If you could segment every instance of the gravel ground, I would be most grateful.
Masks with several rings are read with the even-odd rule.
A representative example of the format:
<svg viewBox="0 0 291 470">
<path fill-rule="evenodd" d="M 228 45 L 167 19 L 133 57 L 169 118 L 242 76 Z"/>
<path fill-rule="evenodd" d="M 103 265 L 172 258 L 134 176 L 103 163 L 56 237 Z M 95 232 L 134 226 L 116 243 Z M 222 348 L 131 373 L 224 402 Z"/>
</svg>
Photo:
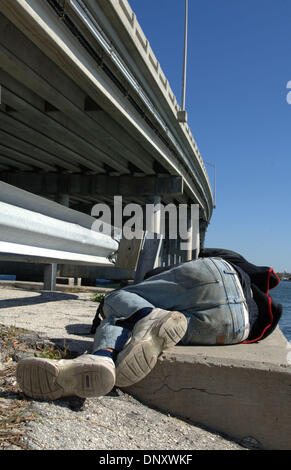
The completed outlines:
<svg viewBox="0 0 291 470">
<path fill-rule="evenodd" d="M 219 434 L 203 428 L 195 424 L 148 407 L 133 397 L 116 388 L 105 397 L 86 399 L 71 397 L 50 402 L 43 402 L 27 398 L 19 389 L 15 379 L 16 362 L 27 355 L 52 355 L 59 358 L 64 353 L 55 345 L 60 343 L 60 325 L 56 326 L 55 321 L 49 322 L 48 310 L 54 311 L 54 321 L 56 316 L 62 317 L 62 311 L 70 314 L 71 328 L 66 328 L 66 319 L 62 318 L 64 334 L 74 357 L 78 348 L 84 349 L 84 344 L 93 339 L 86 336 L 76 340 L 78 346 L 72 339 L 73 324 L 78 324 L 83 335 L 88 331 L 96 309 L 96 303 L 92 302 L 92 294 L 79 294 L 68 310 L 69 299 L 64 294 L 54 303 L 51 293 L 42 294 L 42 301 L 47 294 L 50 302 L 34 303 L 35 293 L 14 290 L 0 289 L 0 444 L 0 449 L 11 450 L 25 449 L 34 450 L 180 450 L 246 450 L 252 443 L 238 443 Z M 50 324 L 49 336 L 44 336 L 45 324 Z M 80 306 L 84 311 L 83 322 L 80 323 Z M 28 297 L 32 302 L 24 302 Z M 84 327 L 84 320 L 87 325 L 87 331 Z M 75 316 L 78 309 L 79 315 Z"/>
<path fill-rule="evenodd" d="M 27 447 L 32 449 L 93 450 L 206 450 L 229 450 L 242 449 L 239 445 L 235 443 L 174 417 L 165 415 L 147 407 L 130 396 L 118 390 L 107 396 L 97 399 L 88 399 L 83 402 L 77 401 L 60 401 L 49 404 L 38 402 L 33 403 L 32 407 L 33 413 L 42 416 L 42 421 L 33 421 L 28 425 L 25 440 Z"/>
</svg>

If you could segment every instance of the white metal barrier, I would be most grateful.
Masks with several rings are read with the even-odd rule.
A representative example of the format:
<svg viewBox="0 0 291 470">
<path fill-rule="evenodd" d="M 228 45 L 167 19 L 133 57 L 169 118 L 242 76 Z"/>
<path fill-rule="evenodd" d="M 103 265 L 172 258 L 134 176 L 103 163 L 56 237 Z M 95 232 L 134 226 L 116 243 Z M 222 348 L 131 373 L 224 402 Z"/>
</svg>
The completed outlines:
<svg viewBox="0 0 291 470">
<path fill-rule="evenodd" d="M 19 189 L 0 181 L 0 260 L 39 263 L 46 265 L 45 272 L 45 287 L 50 288 L 55 284 L 56 263 L 93 266 L 113 266 L 110 260 L 111 255 L 117 251 L 118 243 L 109 236 L 90 230 L 95 219 L 91 217 L 68 208 L 54 202 Z"/>
</svg>

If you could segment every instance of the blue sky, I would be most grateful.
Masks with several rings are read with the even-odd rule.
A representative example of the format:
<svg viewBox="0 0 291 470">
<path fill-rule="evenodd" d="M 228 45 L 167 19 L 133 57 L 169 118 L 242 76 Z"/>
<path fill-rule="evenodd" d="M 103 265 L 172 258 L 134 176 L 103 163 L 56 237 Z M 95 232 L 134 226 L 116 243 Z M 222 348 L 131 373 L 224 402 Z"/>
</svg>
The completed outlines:
<svg viewBox="0 0 291 470">
<path fill-rule="evenodd" d="M 287 103 L 287 84 L 291 79 L 291 0 L 189 0 L 189 30 L 186 107 L 189 125 L 204 159 L 216 164 L 217 176 L 216 207 L 207 232 L 205 247 L 223 247 L 237 251 L 256 264 L 272 266 L 277 271 L 286 270 L 291 272 L 291 221 L 290 212 L 291 190 L 291 105 Z M 185 0 L 128 0 L 167 77 L 179 103 L 181 99 Z M 209 177 L 213 184 L 213 167 L 207 166 Z"/>
</svg>

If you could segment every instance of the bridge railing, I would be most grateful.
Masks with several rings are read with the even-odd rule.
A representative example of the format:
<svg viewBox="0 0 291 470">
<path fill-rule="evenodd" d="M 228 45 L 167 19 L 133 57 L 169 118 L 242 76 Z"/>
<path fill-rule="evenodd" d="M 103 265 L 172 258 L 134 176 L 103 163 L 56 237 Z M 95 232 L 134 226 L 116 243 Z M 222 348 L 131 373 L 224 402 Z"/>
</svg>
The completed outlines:
<svg viewBox="0 0 291 470">
<path fill-rule="evenodd" d="M 69 7 L 76 13 L 81 16 L 87 25 L 92 23 L 98 28 L 94 15 L 97 15 L 97 3 L 113 16 L 113 10 L 128 33 L 136 50 L 142 58 L 146 66 L 166 101 L 169 111 L 173 113 L 174 118 L 178 123 L 178 114 L 181 109 L 160 64 L 155 55 L 148 40 L 145 35 L 136 17 L 127 0 L 108 0 L 107 2 L 92 0 L 68 0 L 67 7 Z M 98 30 L 98 35 L 100 43 L 104 49 L 111 57 L 118 67 L 122 64 L 121 68 L 124 73 L 126 78 L 136 91 L 137 90 L 142 100 L 158 122 L 172 144 L 182 158 L 197 177 L 196 182 L 200 185 L 201 172 L 205 179 L 206 184 L 202 184 L 201 191 L 206 194 L 206 199 L 213 200 L 211 185 L 206 168 L 198 147 L 187 122 L 179 123 L 179 127 L 190 148 L 190 155 L 184 151 L 168 125 L 160 115 L 158 110 L 146 93 L 132 74 L 109 39 L 102 30 Z"/>
<path fill-rule="evenodd" d="M 127 28 L 134 42 L 147 63 L 148 67 L 159 86 L 175 116 L 177 117 L 177 113 L 182 109 L 178 103 L 175 95 L 171 88 L 170 84 L 163 71 L 161 66 L 152 49 L 150 44 L 143 31 L 138 21 L 134 12 L 131 8 L 127 0 L 109 0 L 118 13 L 124 24 Z M 208 182 L 208 177 L 206 168 L 196 142 L 187 123 L 184 123 L 183 126 L 185 133 L 200 164 L 205 176 Z M 91 4 L 86 0 L 85 3 Z"/>
</svg>

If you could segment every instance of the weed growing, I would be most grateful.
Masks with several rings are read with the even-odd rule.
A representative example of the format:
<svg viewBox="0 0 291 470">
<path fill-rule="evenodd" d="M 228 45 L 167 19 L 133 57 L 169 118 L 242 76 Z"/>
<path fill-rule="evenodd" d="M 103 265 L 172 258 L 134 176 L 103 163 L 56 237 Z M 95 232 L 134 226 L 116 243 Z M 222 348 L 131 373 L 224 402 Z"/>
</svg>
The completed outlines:
<svg viewBox="0 0 291 470">
<path fill-rule="evenodd" d="M 16 379 L 16 362 L 15 358 L 24 354 L 28 354 L 32 356 L 53 359 L 59 359 L 70 358 L 72 357 L 65 344 L 63 349 L 53 344 L 47 345 L 44 340 L 43 346 L 37 343 L 33 345 L 22 340 L 27 335 L 32 333 L 24 329 L 19 329 L 13 326 L 9 327 L 0 324 L 0 450 L 15 448 L 27 450 L 24 438 L 25 434 L 25 425 L 32 420 L 39 419 L 30 409 L 31 400 L 27 398 L 19 388 Z"/>
</svg>

